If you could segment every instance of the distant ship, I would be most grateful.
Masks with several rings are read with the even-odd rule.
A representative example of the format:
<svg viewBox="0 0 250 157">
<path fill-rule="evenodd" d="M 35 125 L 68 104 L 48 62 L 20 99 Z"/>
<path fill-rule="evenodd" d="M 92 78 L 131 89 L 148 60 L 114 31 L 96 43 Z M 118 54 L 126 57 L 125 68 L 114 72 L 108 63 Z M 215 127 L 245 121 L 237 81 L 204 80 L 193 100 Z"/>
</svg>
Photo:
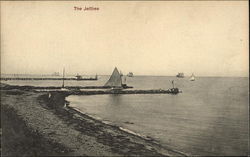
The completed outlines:
<svg viewBox="0 0 250 157">
<path fill-rule="evenodd" d="M 195 81 L 195 77 L 193 73 L 192 74 L 190 78 L 190 81 Z"/>
<path fill-rule="evenodd" d="M 176 77 L 183 78 L 184 78 L 184 73 L 178 73 L 176 76 Z"/>
<path fill-rule="evenodd" d="M 95 77 L 84 78 L 80 75 L 78 73 L 75 77 L 75 80 L 79 81 L 80 80 L 98 80 L 98 75 L 96 73 Z"/>
<path fill-rule="evenodd" d="M 133 77 L 133 73 L 131 72 L 130 72 L 126 75 L 129 77 Z"/>
<path fill-rule="evenodd" d="M 82 78 L 82 76 L 78 74 L 74 77 L 76 77 L 76 80 L 81 80 Z"/>
</svg>

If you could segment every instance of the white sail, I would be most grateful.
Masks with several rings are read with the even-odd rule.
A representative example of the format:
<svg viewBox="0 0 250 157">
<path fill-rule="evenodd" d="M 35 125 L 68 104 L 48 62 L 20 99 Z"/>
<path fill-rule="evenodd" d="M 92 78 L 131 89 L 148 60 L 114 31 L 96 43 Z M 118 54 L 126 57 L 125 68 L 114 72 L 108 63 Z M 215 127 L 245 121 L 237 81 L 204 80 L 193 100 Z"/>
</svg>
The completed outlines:
<svg viewBox="0 0 250 157">
<path fill-rule="evenodd" d="M 120 74 L 117 68 L 115 66 L 115 68 L 112 74 L 109 79 L 104 86 L 117 87 L 122 87 L 122 79 Z"/>
<path fill-rule="evenodd" d="M 194 74 L 192 74 L 190 80 L 191 81 L 195 81 L 195 77 Z"/>
</svg>

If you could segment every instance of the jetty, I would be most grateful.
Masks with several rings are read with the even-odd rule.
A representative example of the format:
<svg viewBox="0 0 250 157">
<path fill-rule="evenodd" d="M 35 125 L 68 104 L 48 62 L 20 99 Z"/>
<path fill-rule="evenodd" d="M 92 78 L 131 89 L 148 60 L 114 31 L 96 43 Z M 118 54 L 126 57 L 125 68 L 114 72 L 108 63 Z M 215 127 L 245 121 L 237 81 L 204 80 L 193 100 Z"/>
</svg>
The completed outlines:
<svg viewBox="0 0 250 157">
<path fill-rule="evenodd" d="M 87 80 L 92 81 L 98 80 L 98 79 L 97 77 L 91 78 L 93 77 L 87 78 L 55 78 L 57 77 L 53 78 L 54 77 L 46 78 L 29 78 L 13 77 L 1 77 L 0 80 L 8 81 L 9 80 L 32 80 L 36 81 L 45 80 L 68 80 L 79 81 L 83 81 Z"/>
<path fill-rule="evenodd" d="M 49 86 L 45 87 L 31 86 L 26 86 L 8 85 L 6 84 L 2 86 L 1 87 L 2 90 L 10 90 L 15 89 L 24 90 L 28 91 L 31 90 L 39 92 L 48 92 L 52 94 L 53 93 L 60 93 L 63 95 L 94 95 L 115 94 L 173 94 L 175 95 L 182 92 L 177 88 L 174 85 L 174 81 L 172 81 L 173 87 L 169 89 L 151 89 L 149 90 L 129 89 L 134 87 L 126 85 L 126 83 L 122 82 L 122 76 L 119 72 L 116 66 L 112 74 L 107 82 L 102 86 L 65 86 L 63 81 L 63 83 L 62 87 L 58 86 Z M 64 80 L 66 78 L 62 79 L 64 78 L 61 79 Z"/>
<path fill-rule="evenodd" d="M 70 90 L 64 91 L 66 90 L 50 90 L 49 92 L 53 95 L 55 93 L 61 93 L 61 94 L 66 96 L 73 95 L 97 95 L 114 94 L 171 94 L 175 95 L 181 92 L 181 91 L 178 90 L 178 88 L 173 89 L 175 90 L 171 89 L 166 90 L 160 89 L 142 90 L 109 90 Z"/>
</svg>

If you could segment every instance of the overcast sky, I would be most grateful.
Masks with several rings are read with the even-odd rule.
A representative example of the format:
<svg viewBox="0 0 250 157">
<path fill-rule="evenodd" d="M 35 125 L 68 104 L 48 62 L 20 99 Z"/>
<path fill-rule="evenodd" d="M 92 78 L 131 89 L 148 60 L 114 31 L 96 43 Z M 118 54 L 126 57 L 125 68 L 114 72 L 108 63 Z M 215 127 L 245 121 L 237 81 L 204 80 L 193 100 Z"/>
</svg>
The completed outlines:
<svg viewBox="0 0 250 157">
<path fill-rule="evenodd" d="M 233 1 L 208 1 L 200 2 L 196 1 L 184 2 L 162 1 L 154 2 L 150 1 L 138 2 L 133 1 L 103 2 L 83 2 L 85 1 L 71 2 L 54 1 L 40 2 L 30 1 L 28 2 L 18 1 L 16 2 L 1 2 L 1 73 L 50 74 L 57 71 L 61 72 L 64 66 L 67 73 L 74 74 L 111 74 L 115 66 L 125 74 L 131 71 L 136 75 L 175 75 L 179 72 L 184 72 L 187 76 L 193 73 L 198 76 L 248 76 L 248 1 L 237 2 Z M 88 7 L 98 7 L 99 11 L 78 11 L 74 10 L 74 6 L 83 8 Z"/>
</svg>

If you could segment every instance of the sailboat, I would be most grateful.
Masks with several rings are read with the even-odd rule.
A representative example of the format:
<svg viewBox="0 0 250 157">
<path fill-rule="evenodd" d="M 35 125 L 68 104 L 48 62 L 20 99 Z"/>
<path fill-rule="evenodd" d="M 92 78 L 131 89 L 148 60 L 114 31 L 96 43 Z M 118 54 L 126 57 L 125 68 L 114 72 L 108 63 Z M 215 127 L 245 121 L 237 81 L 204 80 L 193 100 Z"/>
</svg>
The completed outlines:
<svg viewBox="0 0 250 157">
<path fill-rule="evenodd" d="M 131 72 L 130 72 L 126 75 L 129 77 L 133 77 L 133 73 Z"/>
<path fill-rule="evenodd" d="M 184 73 L 179 73 L 175 76 L 179 78 L 184 78 Z"/>
<path fill-rule="evenodd" d="M 123 75 L 122 77 L 121 75 L 116 67 L 114 68 L 116 69 L 114 69 L 112 74 L 109 79 L 105 84 L 104 87 L 111 88 L 112 90 L 116 90 L 118 91 L 122 89 L 133 88 L 132 86 L 127 86 L 126 81 L 126 76 Z M 124 83 L 123 81 L 124 79 Z"/>
<path fill-rule="evenodd" d="M 193 73 L 192 74 L 190 78 L 190 81 L 195 81 L 195 77 Z"/>
<path fill-rule="evenodd" d="M 109 79 L 105 84 L 104 86 L 106 86 L 110 87 L 114 89 L 121 89 L 122 87 L 122 77 L 119 72 L 117 68 L 115 66 L 115 69 L 114 69 L 112 74 Z"/>
</svg>

